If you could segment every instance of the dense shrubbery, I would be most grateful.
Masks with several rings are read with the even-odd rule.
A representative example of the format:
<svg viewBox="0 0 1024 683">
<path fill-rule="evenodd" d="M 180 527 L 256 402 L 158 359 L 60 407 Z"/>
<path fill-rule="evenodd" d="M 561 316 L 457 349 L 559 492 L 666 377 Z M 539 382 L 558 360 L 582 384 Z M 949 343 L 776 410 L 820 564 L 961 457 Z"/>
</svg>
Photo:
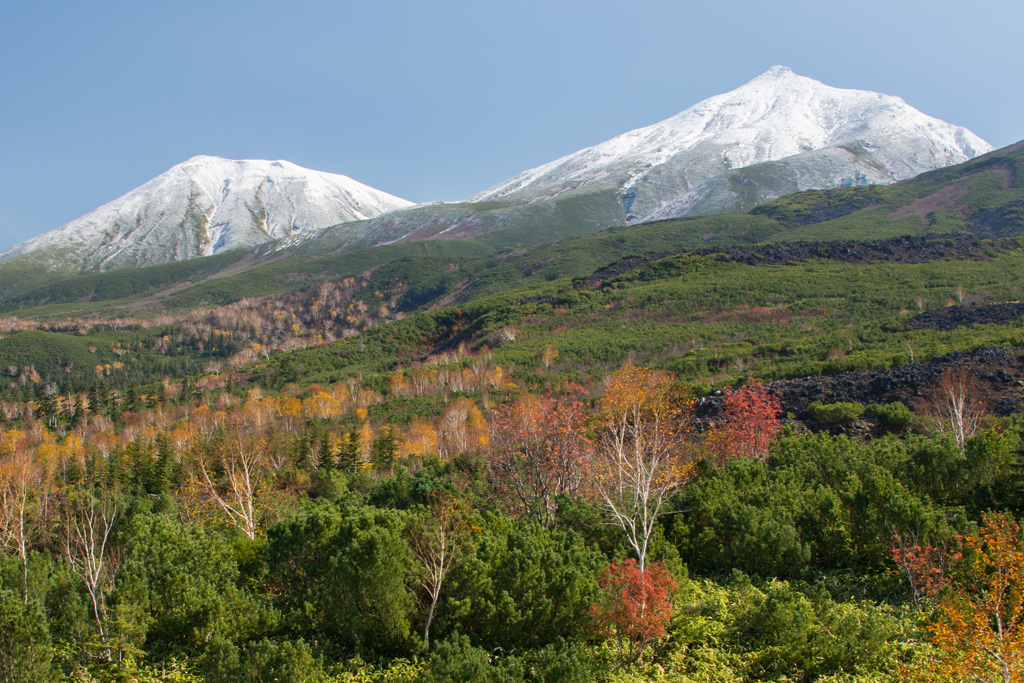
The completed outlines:
<svg viewBox="0 0 1024 683">
<path fill-rule="evenodd" d="M 985 510 L 1019 508 L 1021 424 L 1005 419 L 971 440 L 964 454 L 951 439 L 913 433 L 863 442 L 837 435 L 788 432 L 779 437 L 766 459 L 750 455 L 705 458 L 697 433 L 686 437 L 688 480 L 653 529 L 647 556 L 655 580 L 674 587 L 668 621 L 618 623 L 638 616 L 625 600 L 630 568 L 630 542 L 606 522 L 606 506 L 584 486 L 557 496 L 553 521 L 541 527 L 529 510 L 515 517 L 489 461 L 500 456 L 467 436 L 443 431 L 416 456 L 402 449 L 395 464 L 381 465 L 367 439 L 387 432 L 364 408 L 412 398 L 419 379 L 388 382 L 384 398 L 365 387 L 313 388 L 297 397 L 209 396 L 210 405 L 143 410 L 117 434 L 103 416 L 77 432 L 52 433 L 26 416 L 27 431 L 8 429 L 1 443 L 6 521 L 28 521 L 23 555 L 15 526 L 4 526 L 9 552 L 0 562 L 0 619 L 5 640 L 0 659 L 17 680 L 51 680 L 62 672 L 106 681 L 133 674 L 141 680 L 292 681 L 393 680 L 626 680 L 662 669 L 670 680 L 811 680 L 844 674 L 863 680 L 890 680 L 914 652 L 919 617 L 893 557 L 893 534 L 933 547 L 946 547 L 974 531 Z M 447 538 L 450 566 L 437 584 L 423 583 L 438 539 Z M 473 400 L 452 396 L 434 405 L 443 412 L 462 404 L 463 430 L 473 430 Z M 77 541 L 76 530 L 89 526 L 109 538 L 107 551 Z M 611 397 L 592 408 L 588 439 L 601 433 Z M 247 499 L 235 478 L 247 452 L 259 456 L 244 470 L 253 483 Z M 873 419 L 902 420 L 905 407 L 872 406 Z M 404 441 L 423 433 L 424 418 L 409 416 Z M 86 550 L 106 563 L 93 574 L 83 573 Z M 358 469 L 345 461 L 346 443 L 356 443 Z M 628 381 L 659 377 L 629 370 L 620 379 Z M 252 525 L 232 509 L 252 505 Z M 575 390 L 545 400 L 579 400 Z M 27 493 L 24 517 L 18 511 L 19 490 Z M 399 421 L 405 410 L 377 412 Z M 467 444 L 457 458 L 453 438 Z M 505 429 L 495 408 L 493 429 Z M 423 635 L 429 612 L 430 650 Z"/>
</svg>

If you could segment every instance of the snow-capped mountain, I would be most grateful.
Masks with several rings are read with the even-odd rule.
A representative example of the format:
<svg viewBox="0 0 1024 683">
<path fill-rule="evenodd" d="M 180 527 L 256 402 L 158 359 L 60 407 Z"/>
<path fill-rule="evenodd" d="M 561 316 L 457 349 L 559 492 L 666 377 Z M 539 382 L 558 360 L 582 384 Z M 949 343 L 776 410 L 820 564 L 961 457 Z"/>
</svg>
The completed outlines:
<svg viewBox="0 0 1024 683">
<path fill-rule="evenodd" d="M 766 162 L 789 160 L 782 168 L 785 178 L 769 181 L 787 191 L 830 188 L 848 184 L 889 183 L 906 179 L 926 171 L 965 161 L 994 149 L 968 130 L 925 115 L 899 98 L 873 92 L 833 88 L 777 65 L 734 91 L 709 98 L 664 121 L 632 131 L 528 171 L 474 196 L 470 201 L 491 200 L 531 202 L 585 189 L 619 191 L 629 222 L 685 215 L 749 209 L 740 199 L 730 203 L 722 194 L 730 189 L 712 181 L 734 171 Z M 757 181 L 746 177 L 740 186 Z M 757 196 L 757 202 L 775 197 Z"/>
<path fill-rule="evenodd" d="M 371 218 L 391 210 L 411 206 L 410 202 L 372 188 L 345 176 L 309 170 L 286 161 L 232 160 L 209 156 L 197 156 L 177 165 L 129 193 L 65 225 L 0 253 L 0 260 L 29 255 L 39 265 L 58 270 L 105 270 L 184 260 L 237 248 L 252 247 L 293 235 L 308 234 L 336 224 Z"/>
<path fill-rule="evenodd" d="M 660 123 L 635 130 L 522 173 L 463 202 L 414 205 L 341 176 L 311 171 L 283 161 L 234 161 L 211 157 L 192 158 L 119 199 L 56 230 L 0 253 L 0 260 L 12 259 L 55 270 L 103 270 L 175 261 L 273 242 L 275 250 L 299 247 L 308 256 L 364 246 L 441 237 L 474 238 L 488 233 L 496 246 L 517 247 L 598 231 L 613 226 L 665 218 L 745 212 L 761 203 L 796 191 L 899 181 L 991 151 L 993 147 L 969 131 L 925 115 L 896 97 L 873 92 L 833 88 L 777 65 L 734 91 L 703 101 Z"/>
<path fill-rule="evenodd" d="M 900 181 L 932 170 L 965 161 L 994 149 L 970 131 L 923 114 L 899 98 L 873 92 L 833 88 L 777 65 L 734 91 L 709 98 L 660 123 L 632 131 L 525 172 L 461 202 L 418 205 L 369 220 L 350 223 L 317 233 L 303 248 L 311 253 L 438 236 L 469 238 L 501 232 L 492 242 L 514 247 L 599 231 L 613 226 L 667 218 L 745 212 L 762 203 L 797 191 Z M 289 247 L 299 240 L 284 240 Z"/>
</svg>

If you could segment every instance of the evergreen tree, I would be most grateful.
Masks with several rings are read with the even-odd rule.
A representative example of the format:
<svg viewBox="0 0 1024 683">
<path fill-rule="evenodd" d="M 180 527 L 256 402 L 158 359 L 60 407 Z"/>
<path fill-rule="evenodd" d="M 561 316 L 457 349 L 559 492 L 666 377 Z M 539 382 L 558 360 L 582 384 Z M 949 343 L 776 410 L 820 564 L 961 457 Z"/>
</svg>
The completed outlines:
<svg viewBox="0 0 1024 683">
<path fill-rule="evenodd" d="M 101 386 L 98 380 L 92 383 L 88 392 L 88 399 L 90 410 L 93 414 L 98 414 L 104 412 L 105 408 Z"/>
<path fill-rule="evenodd" d="M 331 434 L 325 430 L 320 437 L 318 449 L 318 464 L 319 468 L 328 471 L 335 469 L 335 459 L 331 442 Z"/>
<path fill-rule="evenodd" d="M 398 437 L 395 431 L 390 425 L 386 425 L 373 442 L 372 453 L 374 468 L 380 471 L 389 471 L 393 470 L 398 451 Z"/>
<path fill-rule="evenodd" d="M 338 455 L 338 468 L 343 471 L 348 472 L 353 472 L 357 470 L 359 465 L 360 439 L 357 431 L 354 428 L 342 441 L 341 448 Z"/>
<path fill-rule="evenodd" d="M 173 448 L 170 438 L 166 432 L 161 432 L 156 439 L 157 455 L 156 460 L 150 471 L 146 487 L 148 494 L 161 494 L 167 492 L 173 460 Z"/>
<path fill-rule="evenodd" d="M 182 382 L 182 390 L 179 401 L 181 403 L 187 403 L 192 401 L 195 394 L 195 388 L 190 376 L 186 375 Z"/>
<path fill-rule="evenodd" d="M 134 379 L 133 379 L 126 393 L 123 405 L 125 411 L 134 413 L 139 411 L 139 393 L 137 384 Z"/>
<path fill-rule="evenodd" d="M 108 412 L 108 416 L 113 424 L 115 431 L 119 433 L 123 427 L 123 417 L 116 400 L 112 399 L 109 403 Z"/>
<path fill-rule="evenodd" d="M 308 471 L 312 469 L 312 446 L 309 433 L 304 429 L 295 436 L 292 442 L 292 450 L 293 460 L 297 469 L 304 471 Z"/>
<path fill-rule="evenodd" d="M 78 426 L 82 423 L 84 415 L 84 409 L 80 402 L 76 402 L 73 408 L 69 408 L 68 415 L 68 422 L 70 427 L 74 428 Z M 68 395 L 69 399 L 73 395 L 69 391 Z"/>
<path fill-rule="evenodd" d="M 0 682 L 41 683 L 56 680 L 51 667 L 52 649 L 51 638 L 44 609 L 34 600 L 25 602 L 13 591 L 0 588 Z"/>
<path fill-rule="evenodd" d="M 58 412 L 57 391 L 55 385 L 47 383 L 36 387 L 36 408 L 35 412 L 37 419 L 44 421 L 51 428 L 56 426 L 59 417 Z"/>
</svg>

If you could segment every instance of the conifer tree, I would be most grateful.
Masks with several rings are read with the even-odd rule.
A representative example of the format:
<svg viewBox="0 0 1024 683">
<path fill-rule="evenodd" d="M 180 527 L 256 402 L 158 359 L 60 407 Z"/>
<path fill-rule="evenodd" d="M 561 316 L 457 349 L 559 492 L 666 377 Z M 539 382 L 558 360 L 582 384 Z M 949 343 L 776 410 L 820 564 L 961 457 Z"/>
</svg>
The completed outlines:
<svg viewBox="0 0 1024 683">
<path fill-rule="evenodd" d="M 331 441 L 331 436 L 328 431 L 324 431 L 320 437 L 318 449 L 318 462 L 319 468 L 328 471 L 335 469 L 336 464 Z"/>
<path fill-rule="evenodd" d="M 161 432 L 156 439 L 157 455 L 155 463 L 151 469 L 146 488 L 150 494 L 161 494 L 167 491 L 170 478 L 170 472 L 173 461 L 173 449 L 170 438 L 166 432 Z"/>
<path fill-rule="evenodd" d="M 372 450 L 374 469 L 381 471 L 389 471 L 393 470 L 398 450 L 398 438 L 393 428 L 389 424 L 381 429 L 377 437 L 374 441 Z"/>
<path fill-rule="evenodd" d="M 343 471 L 348 472 L 353 472 L 357 470 L 359 465 L 360 441 L 359 434 L 354 428 L 342 441 L 341 448 L 338 455 L 338 468 Z"/>
<path fill-rule="evenodd" d="M 301 430 L 295 437 L 292 443 L 293 453 L 293 458 L 297 469 L 307 471 L 312 469 L 312 452 L 310 434 L 305 430 Z"/>
<path fill-rule="evenodd" d="M 137 383 L 133 379 L 126 393 L 123 405 L 124 409 L 129 412 L 138 412 L 139 408 L 139 393 Z"/>
</svg>

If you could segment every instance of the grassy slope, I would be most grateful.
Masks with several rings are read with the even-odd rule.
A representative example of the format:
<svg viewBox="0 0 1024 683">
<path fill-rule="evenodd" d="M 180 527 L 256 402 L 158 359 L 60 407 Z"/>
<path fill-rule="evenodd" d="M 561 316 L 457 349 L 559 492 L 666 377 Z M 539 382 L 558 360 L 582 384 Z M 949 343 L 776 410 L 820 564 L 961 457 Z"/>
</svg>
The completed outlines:
<svg viewBox="0 0 1024 683">
<path fill-rule="evenodd" d="M 1016 145 L 954 167 L 940 169 L 899 185 L 802 192 L 775 200 L 744 216 L 719 216 L 616 228 L 594 235 L 578 236 L 540 221 L 524 230 L 487 233 L 474 240 L 428 240 L 360 249 L 319 257 L 311 244 L 261 260 L 239 253 L 148 268 L 75 276 L 27 289 L 38 275 L 0 269 L 0 281 L 23 279 L 21 285 L 2 304 L 1 310 L 26 316 L 67 313 L 94 313 L 172 288 L 172 293 L 147 304 L 145 312 L 224 304 L 248 296 L 270 294 L 305 287 L 327 279 L 356 275 L 386 265 L 387 282 L 400 280 L 416 291 L 413 307 L 433 305 L 446 300 L 464 300 L 524 284 L 586 274 L 629 253 L 671 252 L 691 248 L 775 241 L 855 239 L 876 239 L 898 235 L 973 230 L 985 236 L 1002 236 L 1024 232 L 1024 194 L 1018 170 L 1024 167 L 1024 146 Z M 591 225 L 570 206 L 558 206 L 548 212 L 554 225 Z M 536 244 L 557 239 L 557 244 Z"/>
<path fill-rule="evenodd" d="M 592 286 L 585 278 L 540 279 L 451 306 L 416 313 L 348 340 L 274 357 L 256 372 L 258 380 L 276 387 L 289 381 L 330 383 L 350 374 L 383 372 L 465 343 L 472 350 L 493 346 L 496 360 L 504 366 L 532 366 L 538 352 L 550 343 L 558 349 L 560 373 L 588 372 L 597 376 L 629 359 L 672 370 L 690 381 L 715 382 L 749 374 L 771 379 L 894 365 L 908 361 L 908 341 L 914 345 L 918 359 L 979 346 L 1024 344 L 1019 327 L 994 325 L 946 332 L 902 330 L 902 321 L 923 302 L 930 307 L 945 305 L 961 286 L 967 293 L 991 300 L 1017 299 L 1024 284 L 1024 250 L 1013 241 L 976 251 L 971 260 L 941 259 L 915 264 L 893 263 L 853 264 L 819 258 L 782 265 L 749 265 L 718 255 L 677 254 Z M 62 366 L 74 361 L 76 377 L 89 380 L 93 365 L 116 361 L 110 350 L 116 342 L 131 350 L 120 378 L 145 383 L 186 371 L 196 372 L 209 360 L 222 359 L 227 351 L 208 344 L 204 349 L 180 348 L 171 356 L 153 351 L 157 337 L 175 330 L 155 328 L 147 330 L 68 332 L 15 332 L 0 341 L 0 368 L 32 364 L 44 375 L 63 382 Z M 501 344 L 498 331 L 508 325 L 521 331 L 515 344 Z M 603 261 L 608 243 L 590 242 Z M 88 354 L 87 346 L 99 347 L 95 354 Z M 379 271 L 388 278 L 389 263 Z"/>
<path fill-rule="evenodd" d="M 901 324 L 921 296 L 931 306 L 946 304 L 958 285 L 996 300 L 1019 297 L 1024 251 L 1017 249 L 977 260 L 863 265 L 818 260 L 790 265 L 749 266 L 710 256 L 676 256 L 605 283 L 600 290 L 588 289 L 578 281 L 563 279 L 479 299 L 459 306 L 418 314 L 364 333 L 361 340 L 348 340 L 273 358 L 257 375 L 269 383 L 335 381 L 349 374 L 381 372 L 465 342 L 470 349 L 499 343 L 497 331 L 505 325 L 521 330 L 517 341 L 494 350 L 495 360 L 505 366 L 533 366 L 535 355 L 549 343 L 559 349 L 559 366 L 566 374 L 584 370 L 598 376 L 629 358 L 675 371 L 688 380 L 708 382 L 749 375 L 770 379 L 896 365 L 909 361 L 907 343 L 914 345 L 918 360 L 953 351 L 988 345 L 1016 345 L 1024 343 L 1019 326 L 992 325 L 946 332 L 925 331 L 905 332 Z"/>
</svg>

